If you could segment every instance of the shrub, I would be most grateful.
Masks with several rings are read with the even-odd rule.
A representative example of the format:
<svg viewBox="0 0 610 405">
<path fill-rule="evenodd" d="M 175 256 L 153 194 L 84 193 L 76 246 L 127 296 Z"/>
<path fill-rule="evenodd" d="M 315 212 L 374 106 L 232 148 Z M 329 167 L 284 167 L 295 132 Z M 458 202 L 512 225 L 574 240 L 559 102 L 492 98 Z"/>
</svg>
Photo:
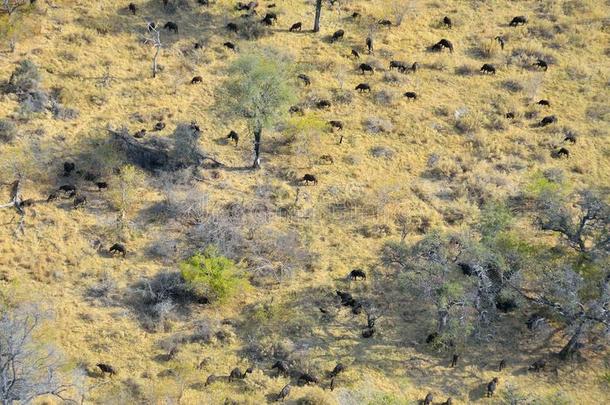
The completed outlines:
<svg viewBox="0 0 610 405">
<path fill-rule="evenodd" d="M 190 286 L 198 293 L 206 296 L 210 299 L 222 302 L 229 298 L 241 289 L 248 286 L 249 284 L 242 274 L 235 262 L 230 259 L 219 254 L 215 246 L 209 245 L 203 253 L 198 253 L 181 263 L 180 267 L 182 276 L 189 286 Z"/>
<path fill-rule="evenodd" d="M 363 125 L 367 132 L 376 134 L 379 133 L 387 133 L 393 131 L 393 124 L 388 120 L 377 117 L 370 117 L 364 120 Z"/>
<path fill-rule="evenodd" d="M 270 35 L 270 30 L 265 26 L 254 19 L 246 19 L 239 25 L 238 29 L 238 33 L 241 38 L 248 40 L 256 40 L 263 37 Z"/>
<path fill-rule="evenodd" d="M 14 140 L 17 134 L 17 130 L 15 126 L 11 121 L 5 120 L 0 120 L 0 143 L 6 143 L 10 142 Z"/>
<path fill-rule="evenodd" d="M 466 108 L 462 108 L 455 111 L 454 115 L 455 119 L 455 127 L 460 133 L 469 134 L 473 134 L 479 131 L 482 125 L 481 115 L 476 112 L 470 111 Z"/>
<path fill-rule="evenodd" d="M 22 116 L 27 116 L 33 113 L 40 113 L 46 110 L 47 106 L 49 102 L 49 98 L 45 92 L 39 89 L 35 89 L 30 92 L 24 93 L 20 93 L 19 98 L 20 105 L 19 112 Z"/>
<path fill-rule="evenodd" d="M 376 158 L 380 158 L 391 159 L 394 155 L 395 154 L 394 150 L 388 147 L 384 146 L 376 146 L 372 148 L 371 148 L 370 152 L 372 156 Z"/>
<path fill-rule="evenodd" d="M 389 106 L 393 104 L 394 104 L 394 94 L 391 92 L 386 90 L 383 90 L 376 92 L 374 96 L 376 103 L 381 105 L 384 106 Z"/>
<path fill-rule="evenodd" d="M 9 79 L 8 88 L 10 92 L 17 93 L 24 93 L 32 91 L 36 89 L 40 82 L 40 77 L 37 66 L 30 60 L 22 60 Z"/>
</svg>

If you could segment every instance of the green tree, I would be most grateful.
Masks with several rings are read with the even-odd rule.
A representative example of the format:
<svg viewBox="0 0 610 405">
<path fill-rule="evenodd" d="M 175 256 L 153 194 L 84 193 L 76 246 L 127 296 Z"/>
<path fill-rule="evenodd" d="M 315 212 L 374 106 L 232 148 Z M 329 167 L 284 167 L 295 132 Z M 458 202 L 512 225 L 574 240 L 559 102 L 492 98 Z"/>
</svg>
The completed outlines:
<svg viewBox="0 0 610 405">
<path fill-rule="evenodd" d="M 241 56 L 231 64 L 228 70 L 229 78 L 222 85 L 217 102 L 220 110 L 230 117 L 235 117 L 246 120 L 249 130 L 254 134 L 254 159 L 253 168 L 260 168 L 260 149 L 263 130 L 276 123 L 287 110 L 296 93 L 293 82 L 293 64 L 289 58 L 279 54 L 277 50 L 267 49 L 257 53 L 252 53 Z"/>
<path fill-rule="evenodd" d="M 198 293 L 204 295 L 212 300 L 223 302 L 237 292 L 250 286 L 239 268 L 232 260 L 220 254 L 215 246 L 209 245 L 203 253 L 198 253 L 181 263 L 180 268 L 182 276 L 187 283 Z"/>
</svg>

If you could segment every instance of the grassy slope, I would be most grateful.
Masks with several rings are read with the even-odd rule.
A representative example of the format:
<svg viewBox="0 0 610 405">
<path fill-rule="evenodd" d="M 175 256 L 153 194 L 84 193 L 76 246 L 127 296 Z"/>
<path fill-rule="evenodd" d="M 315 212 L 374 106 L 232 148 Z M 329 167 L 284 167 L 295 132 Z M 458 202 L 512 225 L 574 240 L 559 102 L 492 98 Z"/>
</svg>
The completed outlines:
<svg viewBox="0 0 610 405">
<path fill-rule="evenodd" d="M 560 3 L 551 1 L 419 2 L 416 19 L 407 17 L 401 27 L 376 30 L 376 55 L 361 55 L 364 61 L 379 62 L 385 71 L 389 59 L 418 61 L 425 67 L 415 75 L 400 76 L 400 85 L 383 83 L 381 71 L 364 80 L 355 69 L 358 64 L 347 57 L 352 47 L 362 50 L 368 24 L 355 24 L 345 17 L 354 9 L 373 20 L 390 17 L 386 2 L 352 1 L 323 13 L 321 35 L 286 33 L 285 29 L 298 20 L 310 26 L 314 9 L 302 1 L 278 1 L 279 23 L 272 36 L 253 42 L 237 41 L 242 52 L 253 46 L 273 46 L 290 52 L 312 78 L 312 86 L 301 97 L 328 96 L 331 89 L 342 85 L 348 91 L 363 80 L 373 85 L 373 95 L 354 94 L 351 105 L 336 105 L 328 112 L 307 111 L 323 119 L 342 119 L 346 124 L 344 145 L 338 146 L 336 136 L 325 132 L 298 139 L 289 154 L 265 154 L 264 169 L 256 173 L 222 171 L 220 179 L 202 183 L 199 188 L 217 202 L 248 199 L 256 187 L 268 183 L 288 191 L 286 202 L 294 198 L 295 186 L 285 180 L 285 173 L 315 172 L 321 184 L 301 190 L 301 197 L 313 207 L 353 195 L 373 201 L 389 195 L 382 220 L 390 224 L 394 212 L 421 213 L 440 226 L 448 209 L 463 211 L 465 224 L 476 220 L 477 207 L 462 194 L 448 201 L 437 194 L 453 184 L 422 178 L 430 153 L 438 154 L 447 167 L 466 167 L 468 171 L 459 178 L 482 188 L 486 195 L 506 195 L 520 186 L 536 170 L 561 167 L 573 184 L 607 185 L 609 178 L 608 122 L 589 118 L 585 111 L 608 100 L 607 22 L 608 6 L 585 0 L 585 11 L 566 15 Z M 219 0 L 216 5 L 166 17 L 157 1 L 139 2 L 141 13 L 163 22 L 170 19 L 180 24 L 180 36 L 163 33 L 166 45 L 159 60 L 165 69 L 157 79 L 150 78 L 151 48 L 140 44 L 143 19 L 126 14 L 121 1 L 56 1 L 60 8 L 52 9 L 43 4 L 33 16 L 39 20 L 38 34 L 18 42 L 16 53 L 0 57 L 2 80 L 8 79 L 16 61 L 28 57 L 40 65 L 45 88 L 62 87 L 62 102 L 81 111 L 78 120 L 62 122 L 43 115 L 21 125 L 23 130 L 45 129 L 41 139 L 52 163 L 50 173 L 59 172 L 61 162 L 77 153 L 82 139 L 105 135 L 106 124 L 129 124 L 131 130 L 152 126 L 154 113 L 165 115 L 169 134 L 176 123 L 197 120 L 204 134 L 203 147 L 231 166 L 250 161 L 250 144 L 244 141 L 237 149 L 215 141 L 233 127 L 216 119 L 212 109 L 215 87 L 223 77 L 222 68 L 235 56 L 221 47 L 230 35 L 220 28 L 238 14 L 229 11 L 231 2 Z M 112 403 L 132 380 L 146 396 L 176 395 L 179 378 L 156 376 L 160 371 L 175 367 L 187 385 L 204 380 L 209 373 L 227 373 L 235 365 L 248 366 L 239 354 L 248 332 L 238 331 L 231 344 L 187 345 L 172 363 L 157 361 L 159 340 L 192 327 L 189 321 L 176 323 L 172 332 L 146 334 L 126 308 L 94 305 L 83 297 L 85 290 L 107 272 L 124 288 L 142 276 L 154 274 L 168 265 L 145 255 L 145 247 L 167 228 L 142 215 L 128 245 L 134 253 L 122 261 L 98 256 L 89 242 L 100 238 L 105 246 L 113 242 L 113 215 L 102 198 L 90 193 L 92 202 L 86 210 L 75 212 L 50 205 L 35 206 L 24 237 L 13 241 L 10 227 L 0 227 L 0 267 L 12 282 L 56 311 L 53 338 L 75 364 L 81 362 L 91 367 L 102 358 L 120 369 L 120 377 L 93 391 L 92 397 Z M 293 283 L 274 292 L 280 302 L 298 301 L 281 316 L 304 318 L 316 349 L 303 349 L 315 370 L 329 370 L 339 358 L 353 365 L 334 394 L 340 398 L 356 397 L 345 390 L 360 390 L 363 397 L 377 391 L 394 392 L 398 398 L 422 398 L 428 390 L 465 402 L 479 401 L 482 384 L 496 375 L 491 364 L 506 355 L 514 365 L 501 374 L 501 390 L 509 382 L 540 397 L 561 389 L 576 403 L 595 403 L 608 392 L 598 381 L 603 370 L 600 355 L 593 355 L 587 366 L 565 366 L 558 376 L 533 377 L 520 371 L 537 356 L 535 343 L 525 339 L 500 338 L 496 354 L 469 349 L 459 370 L 446 369 L 446 359 L 411 343 L 422 338 L 434 320 L 401 311 L 411 299 L 386 296 L 391 315 L 383 319 L 382 338 L 363 340 L 356 323 L 343 313 L 327 325 L 319 324 L 317 310 L 302 297 L 313 291 L 320 301 L 354 265 L 371 266 L 384 238 L 365 238 L 355 231 L 358 225 L 330 216 L 291 224 L 310 239 L 311 249 L 321 255 L 314 273 L 301 273 Z M 206 390 L 185 389 L 183 403 L 217 403 L 228 397 L 261 404 L 269 393 L 278 392 L 286 381 L 256 373 L 243 385 L 218 384 Z M 453 127 L 453 111 L 465 106 L 483 121 L 494 113 L 493 102 L 500 106 L 499 115 L 513 108 L 521 113 L 516 123 L 499 132 L 482 127 L 473 135 L 458 134 Z M 545 74 L 504 63 L 515 48 L 537 49 L 557 60 Z M 192 317 L 216 320 L 240 316 L 239 307 L 268 301 L 268 291 L 257 290 L 239 298 L 232 308 L 198 308 Z M 539 97 L 550 99 L 560 124 L 549 129 L 532 129 L 523 115 Z M 549 151 L 562 141 L 562 126 L 569 126 L 581 135 L 568 160 L 551 160 Z M 488 58 L 476 58 L 469 49 L 488 43 L 499 33 L 509 36 L 507 49 Z M 367 134 L 361 122 L 372 115 L 391 120 L 395 130 L 385 136 Z M 454 70 L 463 64 L 477 68 L 490 61 L 500 69 L 495 77 L 457 75 Z M 500 84 L 507 79 L 527 83 L 543 80 L 537 92 L 528 100 L 528 90 L 510 94 Z M 425 48 L 444 36 L 457 46 L 454 55 L 426 53 Z M 565 29 L 546 41 L 527 32 L 530 27 L 552 27 L 557 23 Z M 44 197 L 53 183 L 27 182 L 26 197 Z M 396 95 L 391 108 L 374 102 L 374 94 L 382 88 Z M 509 29 L 505 22 L 523 13 L 533 22 L 524 28 Z M 319 39 L 342 27 L 347 38 L 332 46 Z M 395 153 L 393 159 L 374 158 L 369 151 L 376 146 L 390 147 Z M 180 52 L 202 38 L 208 42 L 205 50 L 185 56 Z M 16 104 L 7 97 L 0 98 L 0 116 L 13 114 Z M 450 32 L 436 24 L 445 15 L 450 15 L 457 25 Z M 402 92 L 415 89 L 421 97 L 414 104 L 401 99 Z M 385 280 L 380 271 L 371 283 L 354 289 L 373 290 Z M 317 156 L 329 153 L 335 158 L 332 166 L 316 165 Z M 144 193 L 142 208 L 161 198 L 155 191 Z M 148 117 L 146 125 L 129 121 L 135 111 Z M 98 84 L 107 69 L 113 79 L 109 88 Z M 195 87 L 188 84 L 193 75 L 203 75 L 204 84 Z M 212 358 L 203 372 L 195 369 L 200 359 Z M 292 399 L 318 388 L 295 388 Z M 0 222 L 8 222 L 13 214 L 0 211 Z M 542 8 L 558 20 L 540 19 Z M 106 100 L 100 107 L 92 102 L 92 95 Z M 108 35 L 99 35 L 95 28 L 107 29 Z M 447 117 L 434 112 L 446 107 Z M 512 169 L 500 172 L 499 164 Z"/>
</svg>

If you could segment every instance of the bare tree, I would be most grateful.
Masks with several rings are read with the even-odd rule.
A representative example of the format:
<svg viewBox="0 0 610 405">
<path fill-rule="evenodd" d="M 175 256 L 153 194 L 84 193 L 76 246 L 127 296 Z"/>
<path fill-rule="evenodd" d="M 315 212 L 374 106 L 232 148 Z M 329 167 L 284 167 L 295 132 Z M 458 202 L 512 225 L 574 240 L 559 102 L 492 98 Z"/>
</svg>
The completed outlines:
<svg viewBox="0 0 610 405">
<path fill-rule="evenodd" d="M 39 397 L 49 395 L 61 398 L 62 393 L 68 389 L 68 385 L 62 383 L 59 374 L 59 356 L 50 348 L 42 348 L 35 342 L 34 333 L 41 324 L 44 316 L 36 307 L 25 306 L 3 311 L 0 317 L 0 401 L 5 405 L 17 402 L 21 404 L 29 404 Z"/>
<path fill-rule="evenodd" d="M 542 195 L 537 204 L 538 218 L 538 224 L 541 229 L 556 232 L 573 248 L 581 253 L 610 251 L 610 206 L 604 202 L 603 198 L 588 190 L 584 190 L 573 196 L 576 201 L 565 201 L 557 197 L 557 193 L 549 193 Z"/>
<path fill-rule="evenodd" d="M 154 23 L 150 22 L 147 25 L 147 29 L 150 35 L 151 36 L 145 37 L 144 44 L 151 44 L 155 49 L 155 53 L 153 57 L 152 70 L 152 77 L 155 78 L 157 74 L 158 70 L 158 58 L 162 45 L 160 37 L 160 32 L 157 26 Z"/>
<path fill-rule="evenodd" d="M 31 3 L 31 0 L 2 0 L 2 7 L 0 8 L 0 12 L 8 14 L 10 16 L 19 8 L 25 6 L 28 2 Z"/>
<path fill-rule="evenodd" d="M 20 176 L 19 178 L 12 183 L 11 188 L 10 198 L 10 202 L 6 204 L 0 205 L 0 209 L 5 208 L 14 208 L 17 213 L 18 213 L 20 218 L 15 232 L 16 235 L 24 232 L 25 211 L 22 205 L 22 199 L 21 192 L 22 180 Z"/>
</svg>

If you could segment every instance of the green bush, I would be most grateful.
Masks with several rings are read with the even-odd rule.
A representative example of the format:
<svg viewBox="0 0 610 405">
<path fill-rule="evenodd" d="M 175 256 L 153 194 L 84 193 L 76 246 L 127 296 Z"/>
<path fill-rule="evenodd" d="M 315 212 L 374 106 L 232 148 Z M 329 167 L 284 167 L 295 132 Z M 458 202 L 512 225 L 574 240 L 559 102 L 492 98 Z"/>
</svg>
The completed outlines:
<svg viewBox="0 0 610 405">
<path fill-rule="evenodd" d="M 222 302 L 234 295 L 238 291 L 242 290 L 250 285 L 239 268 L 232 260 L 219 254 L 218 250 L 215 246 L 209 245 L 203 253 L 198 253 L 181 263 L 180 268 L 182 276 L 189 286 L 195 290 L 198 294 L 204 295 L 212 301 L 217 301 Z"/>
</svg>

